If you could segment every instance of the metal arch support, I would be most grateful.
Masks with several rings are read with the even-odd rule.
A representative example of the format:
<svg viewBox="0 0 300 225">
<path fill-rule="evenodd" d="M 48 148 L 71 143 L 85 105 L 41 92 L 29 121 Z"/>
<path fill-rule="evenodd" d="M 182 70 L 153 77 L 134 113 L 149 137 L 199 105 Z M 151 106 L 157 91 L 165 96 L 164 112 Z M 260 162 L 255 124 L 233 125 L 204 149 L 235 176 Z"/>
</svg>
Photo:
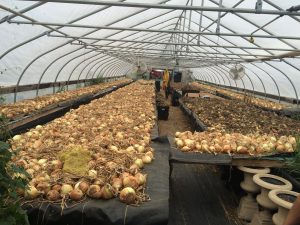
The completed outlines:
<svg viewBox="0 0 300 225">
<path fill-rule="evenodd" d="M 67 65 L 72 61 L 75 59 L 80 57 L 86 54 L 87 53 L 83 53 L 83 54 L 78 55 L 75 57 L 69 60 L 62 65 L 55 77 L 54 82 L 55 83 L 56 83 L 61 72 L 65 67 Z M 53 87 L 53 93 L 55 93 L 55 87 Z M 89 53 L 92 52 L 91 50 Z M 67 89 L 68 91 L 68 86 Z"/>
<path fill-rule="evenodd" d="M 93 60 L 83 67 L 78 76 L 78 79 L 77 80 L 79 81 L 84 70 L 89 66 L 96 61 L 99 61 L 97 60 L 101 59 L 105 57 L 109 57 L 106 55 L 103 56 L 98 58 L 97 58 Z"/>
<path fill-rule="evenodd" d="M 267 62 L 264 62 L 281 73 L 286 77 L 292 86 L 294 91 L 297 103 L 297 107 L 299 104 L 299 100 L 297 91 L 294 84 L 290 78 L 281 70 L 271 64 Z"/>
<path fill-rule="evenodd" d="M 115 71 L 121 69 L 122 66 L 123 68 L 123 63 L 125 62 L 122 62 L 118 61 L 117 63 L 112 65 L 108 70 L 107 68 L 107 72 L 108 76 L 105 76 L 105 73 L 104 76 L 107 77 L 114 77 L 114 75 Z"/>
<path fill-rule="evenodd" d="M 42 79 L 49 68 L 56 62 L 60 59 L 66 56 L 68 54 L 64 54 L 66 55 L 63 55 L 57 58 L 53 61 L 45 68 L 40 77 L 38 83 L 36 94 L 36 96 L 38 96 L 40 84 L 42 80 Z"/>
<path fill-rule="evenodd" d="M 121 63 L 119 59 L 116 59 L 112 61 L 111 62 L 101 69 L 99 73 L 103 72 L 101 73 L 103 73 L 103 77 L 109 77 L 107 76 L 106 75 L 107 71 L 112 67 L 114 67 L 116 63 L 118 65 Z M 97 71 L 96 69 L 95 73 Z"/>
<path fill-rule="evenodd" d="M 36 57 L 32 60 L 30 62 L 24 69 L 21 74 L 17 81 L 17 82 L 14 94 L 14 102 L 16 102 L 17 95 L 18 89 L 18 87 L 23 76 L 27 70 L 36 60 L 45 55 L 49 53 L 58 49 L 59 48 L 64 46 L 65 44 L 61 45 L 60 45 L 41 54 Z"/>
<path fill-rule="evenodd" d="M 214 70 L 218 73 L 221 73 L 225 75 L 229 81 L 230 85 L 231 85 L 231 82 L 230 82 L 232 79 L 229 78 L 228 73 L 228 72 L 223 69 L 220 65 L 216 65 L 217 68 L 212 67 L 210 68 Z M 238 83 L 234 80 L 233 79 L 234 82 L 236 87 L 238 87 L 237 84 Z"/>
<path fill-rule="evenodd" d="M 220 81 L 217 75 L 216 77 L 216 74 L 215 74 L 210 71 L 206 72 L 209 73 L 210 73 L 214 79 L 214 83 L 218 84 L 217 83 L 217 80 L 218 80 L 219 85 L 220 83 Z M 203 68 L 204 72 L 208 70 L 205 70 L 205 68 Z M 217 78 L 217 79 L 216 79 L 216 78 Z"/>
<path fill-rule="evenodd" d="M 244 64 L 245 68 L 246 68 L 251 72 L 258 78 L 261 83 L 262 84 L 265 96 L 265 100 L 267 96 L 266 89 L 264 83 L 260 77 L 253 71 L 246 66 Z"/>
<path fill-rule="evenodd" d="M 110 60 L 111 60 L 111 57 L 109 57 L 105 59 L 100 62 L 96 62 L 87 72 L 85 77 L 85 81 L 87 78 L 90 73 L 90 72 L 94 67 L 100 63 L 100 66 L 106 63 L 106 62 L 103 61 Z M 92 78 L 94 76 L 91 76 L 91 80 Z"/>
<path fill-rule="evenodd" d="M 29 67 L 38 59 L 49 53 L 58 49 L 72 42 L 72 40 L 70 41 L 68 41 L 58 46 L 43 53 L 36 57 L 25 67 L 20 76 L 18 79 L 15 90 L 14 95 L 14 102 L 16 102 L 16 100 L 18 89 L 19 84 L 23 76 Z M 134 16 L 133 15 L 129 15 L 124 18 L 118 19 L 118 20 L 111 23 L 108 26 L 126 19 L 132 16 Z M 88 32 L 83 35 L 82 36 L 82 37 L 86 36 L 98 31 L 101 29 L 96 29 Z M 137 12 L 136 12 L 133 14 L 135 15 L 142 12 L 147 10 L 148 9 L 144 9 Z M 139 24 L 145 23 L 153 19 L 152 17 L 151 19 L 142 22 Z M 45 35 L 50 31 L 48 31 L 46 32 L 40 36 L 40 37 Z M 80 47 L 78 50 L 81 49 Z M 135 25 L 133 26 L 138 26 L 136 25 Z M 3 56 L 4 55 L 0 56 L 3 57 Z M 85 18 L 84 16 L 83 18 Z M 96 43 L 95 41 L 94 43 Z M 6 52 L 5 54 L 7 54 Z"/>
<path fill-rule="evenodd" d="M 120 66 L 115 68 L 112 68 L 110 73 L 112 74 L 112 77 L 114 77 L 118 75 L 119 72 L 120 74 L 122 70 L 123 71 L 125 66 L 128 65 L 126 63 L 122 62 L 121 62 Z"/>
<path fill-rule="evenodd" d="M 48 30 L 36 36 L 31 38 L 28 40 L 21 43 L 20 43 L 4 52 L 0 57 L 1 60 L 5 55 L 6 55 L 12 51 L 22 46 L 35 40 L 39 38 L 47 35 L 52 30 Z M 85 15 L 79 17 L 75 19 L 68 22 L 70 24 L 80 21 L 80 20 L 90 16 L 108 8 L 110 7 L 103 7 L 103 8 L 96 10 Z M 58 30 L 62 28 L 63 28 L 63 26 L 55 28 Z"/>
<path fill-rule="evenodd" d="M 98 74 L 101 75 L 102 71 L 105 70 L 103 71 L 107 70 L 104 68 L 106 68 L 112 64 L 112 63 L 117 62 L 120 60 L 116 58 L 112 58 L 112 60 L 110 57 L 110 60 L 106 62 L 105 62 L 97 67 L 94 71 L 93 76 L 92 74 L 92 78 L 94 78 L 96 74 L 100 67 L 102 67 L 99 72 Z M 105 77 L 104 74 L 104 72 L 102 76 Z M 96 77 L 98 77 L 97 75 Z"/>
<path fill-rule="evenodd" d="M 103 56 L 103 54 L 98 54 L 94 55 L 90 57 L 87 58 L 76 65 L 71 72 L 69 76 L 67 81 L 67 85 L 68 85 L 73 73 L 74 73 L 75 70 L 81 65 L 91 59 L 100 55 Z M 78 83 L 78 80 L 77 81 Z"/>
<path fill-rule="evenodd" d="M 226 73 L 222 73 L 221 75 L 220 71 L 217 69 L 218 67 L 218 65 L 216 69 L 215 67 L 211 66 L 213 67 L 206 67 L 212 70 L 218 74 L 222 77 L 224 76 L 222 74 L 224 74 L 224 75 L 228 81 L 230 86 L 231 88 L 232 86 L 231 81 L 230 80 Z"/>
<path fill-rule="evenodd" d="M 273 77 L 273 76 L 263 69 L 257 66 L 256 64 L 252 63 L 250 64 L 254 66 L 257 68 L 268 75 L 274 83 L 277 90 L 278 96 L 278 100 L 279 104 L 281 100 L 281 96 L 279 87 L 276 81 Z"/>
<path fill-rule="evenodd" d="M 223 80 L 223 85 L 227 85 L 226 84 L 224 77 L 212 70 L 208 68 L 211 68 L 209 67 L 205 67 L 204 69 L 208 70 L 215 74 L 217 77 L 220 76 L 222 80 Z M 219 84 L 222 84 L 220 82 L 219 80 Z"/>
</svg>

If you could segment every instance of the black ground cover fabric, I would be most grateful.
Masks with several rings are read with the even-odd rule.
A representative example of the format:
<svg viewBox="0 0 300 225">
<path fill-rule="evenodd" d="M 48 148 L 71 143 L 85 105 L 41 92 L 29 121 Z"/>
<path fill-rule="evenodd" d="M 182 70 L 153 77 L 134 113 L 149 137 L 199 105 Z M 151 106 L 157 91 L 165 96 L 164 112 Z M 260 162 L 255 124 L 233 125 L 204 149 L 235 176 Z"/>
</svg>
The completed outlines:
<svg viewBox="0 0 300 225">
<path fill-rule="evenodd" d="M 31 225 L 153 225 L 162 225 L 168 223 L 169 209 L 168 200 L 169 202 L 169 151 L 170 147 L 167 137 L 162 138 L 155 138 L 151 144 L 155 151 L 155 159 L 152 164 L 148 165 L 143 171 L 148 174 L 146 193 L 150 195 L 151 201 L 144 203 L 137 207 L 135 206 L 128 206 L 125 204 L 120 202 L 117 198 L 109 200 L 96 200 L 88 199 L 85 201 L 78 204 L 74 204 L 62 210 L 60 205 L 46 202 L 41 204 L 32 206 L 28 204 L 24 207 L 27 211 Z"/>
</svg>

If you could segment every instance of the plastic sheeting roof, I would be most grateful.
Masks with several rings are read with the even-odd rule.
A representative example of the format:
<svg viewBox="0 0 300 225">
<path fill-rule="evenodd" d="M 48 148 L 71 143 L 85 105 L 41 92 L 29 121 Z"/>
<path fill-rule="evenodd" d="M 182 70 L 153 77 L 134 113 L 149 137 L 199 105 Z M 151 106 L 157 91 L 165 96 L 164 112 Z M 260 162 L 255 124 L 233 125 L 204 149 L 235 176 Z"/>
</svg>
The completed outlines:
<svg viewBox="0 0 300 225">
<path fill-rule="evenodd" d="M 191 70 L 197 79 L 228 86 L 237 87 L 298 99 L 300 92 L 300 13 L 299 0 L 284 1 L 280 0 L 151 0 L 144 1 L 130 0 L 99 1 L 95 0 L 73 0 L 31 1 L 0 0 L 0 85 L 5 86 L 86 79 L 100 76 L 117 76 L 129 73 L 136 65 L 142 62 L 150 68 L 174 67 L 178 62 L 179 68 Z M 238 63 L 244 64 L 247 75 L 236 81 L 229 78 L 228 70 Z"/>
</svg>

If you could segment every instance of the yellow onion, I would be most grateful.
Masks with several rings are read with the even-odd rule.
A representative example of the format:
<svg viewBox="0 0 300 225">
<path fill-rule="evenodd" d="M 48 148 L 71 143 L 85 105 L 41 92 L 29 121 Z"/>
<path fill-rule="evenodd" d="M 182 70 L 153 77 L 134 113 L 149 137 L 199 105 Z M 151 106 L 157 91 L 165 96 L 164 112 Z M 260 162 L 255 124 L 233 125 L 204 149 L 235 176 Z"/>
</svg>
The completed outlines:
<svg viewBox="0 0 300 225">
<path fill-rule="evenodd" d="M 137 179 L 133 176 L 129 175 L 131 176 L 124 177 L 126 178 L 123 178 L 122 182 L 123 182 L 124 187 L 128 187 L 137 188 L 139 185 Z"/>
<path fill-rule="evenodd" d="M 40 193 L 39 192 L 34 186 L 30 185 L 25 189 L 25 191 L 24 195 L 25 199 L 33 199 L 37 198 Z"/>
<path fill-rule="evenodd" d="M 135 163 L 139 168 L 143 168 L 144 165 L 142 159 L 137 159 L 134 161 L 134 165 Z"/>
<path fill-rule="evenodd" d="M 87 192 L 87 195 L 92 198 L 96 198 L 97 199 L 102 197 L 102 194 L 101 189 L 99 185 L 93 185 L 95 184 L 91 185 L 90 186 Z"/>
<path fill-rule="evenodd" d="M 150 156 L 146 155 L 145 154 L 142 158 L 143 163 L 146 164 L 150 164 L 152 162 L 152 158 Z"/>
<path fill-rule="evenodd" d="M 79 201 L 83 196 L 83 192 L 79 189 L 76 189 L 72 190 L 69 194 L 70 198 L 75 201 Z"/>
<path fill-rule="evenodd" d="M 120 200 L 125 203 L 127 204 L 131 204 L 135 203 L 136 198 L 136 194 L 133 188 L 129 187 L 127 187 L 123 189 L 122 190 L 120 193 Z"/>
<path fill-rule="evenodd" d="M 150 157 L 151 157 L 152 160 L 154 157 L 153 153 L 151 152 L 153 151 L 148 151 L 144 154 L 146 155 Z"/>
<path fill-rule="evenodd" d="M 114 178 L 112 182 L 112 187 L 117 191 L 121 190 L 119 189 L 122 188 L 123 183 L 121 178 Z"/>
<path fill-rule="evenodd" d="M 97 171 L 95 170 L 89 170 L 88 172 L 88 176 L 92 179 L 98 178 L 97 177 Z"/>
<path fill-rule="evenodd" d="M 52 186 L 53 187 L 50 189 L 55 190 L 59 192 L 60 192 L 62 186 L 58 184 L 54 184 L 56 185 Z"/>
<path fill-rule="evenodd" d="M 36 186 L 37 190 L 45 194 L 47 194 L 50 190 L 51 189 L 50 184 L 46 182 L 41 182 L 43 183 L 40 183 Z"/>
<path fill-rule="evenodd" d="M 15 135 L 13 138 L 14 141 L 20 141 L 22 138 L 22 136 L 20 135 Z"/>
<path fill-rule="evenodd" d="M 146 180 L 146 175 L 140 174 L 142 173 L 137 173 L 135 176 L 136 179 L 138 183 L 138 185 L 142 185 L 145 184 Z"/>
<path fill-rule="evenodd" d="M 67 184 L 63 184 L 61 188 L 61 191 L 60 191 L 62 195 L 66 195 L 70 193 L 73 189 L 73 187 L 71 185 Z"/>
<path fill-rule="evenodd" d="M 75 189 L 79 189 L 84 193 L 88 190 L 89 186 L 89 184 L 87 182 L 83 181 L 79 181 L 77 184 L 76 182 Z"/>
<path fill-rule="evenodd" d="M 134 165 L 131 165 L 129 169 L 130 173 L 134 175 L 135 174 L 138 172 L 139 168 L 136 164 L 132 164 Z"/>
<path fill-rule="evenodd" d="M 46 198 L 50 201 L 55 201 L 59 199 L 60 197 L 60 195 L 58 191 L 56 190 L 51 190 L 47 193 Z"/>
<path fill-rule="evenodd" d="M 107 184 L 103 187 L 102 187 L 101 193 L 102 191 L 102 198 L 106 199 L 110 199 L 114 197 L 114 194 L 112 188 L 109 184 Z"/>
</svg>

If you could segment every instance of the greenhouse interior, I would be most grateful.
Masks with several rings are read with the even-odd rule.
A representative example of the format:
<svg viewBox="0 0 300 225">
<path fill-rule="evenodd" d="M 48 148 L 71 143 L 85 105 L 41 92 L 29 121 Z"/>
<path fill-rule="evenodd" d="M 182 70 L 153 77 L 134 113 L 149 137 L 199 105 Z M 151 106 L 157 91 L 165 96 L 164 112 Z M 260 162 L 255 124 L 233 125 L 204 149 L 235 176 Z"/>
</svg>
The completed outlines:
<svg viewBox="0 0 300 225">
<path fill-rule="evenodd" d="M 300 225 L 300 0 L 295 0 L 123 0 L 48 0 L 44 1 L 12 0 L 0 0 L 0 225 L 256 225 Z"/>
</svg>

